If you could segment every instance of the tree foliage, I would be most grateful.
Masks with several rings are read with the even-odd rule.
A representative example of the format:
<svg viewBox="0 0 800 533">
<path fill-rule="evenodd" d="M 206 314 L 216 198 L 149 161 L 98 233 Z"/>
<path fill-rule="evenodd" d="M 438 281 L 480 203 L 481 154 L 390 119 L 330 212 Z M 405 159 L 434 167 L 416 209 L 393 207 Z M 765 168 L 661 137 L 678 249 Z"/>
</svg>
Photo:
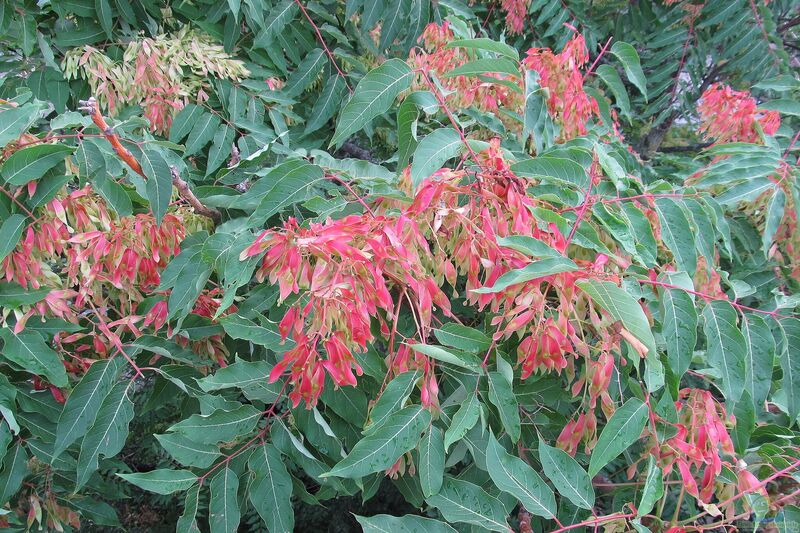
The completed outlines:
<svg viewBox="0 0 800 533">
<path fill-rule="evenodd" d="M 293 501 L 313 505 L 355 495 L 367 503 L 383 485 L 394 484 L 414 513 L 355 517 L 363 531 L 560 531 L 599 526 L 608 531 L 689 531 L 730 526 L 743 519 L 787 525 L 798 521 L 800 383 L 798 123 L 800 12 L 792 0 L 683 1 L 415 0 L 242 0 L 161 3 L 148 0 L 8 1 L 0 4 L 3 76 L 0 80 L 0 369 L 0 523 L 10 531 L 124 526 L 117 512 L 131 491 L 150 491 L 182 511 L 169 526 L 181 531 L 294 530 Z"/>
</svg>

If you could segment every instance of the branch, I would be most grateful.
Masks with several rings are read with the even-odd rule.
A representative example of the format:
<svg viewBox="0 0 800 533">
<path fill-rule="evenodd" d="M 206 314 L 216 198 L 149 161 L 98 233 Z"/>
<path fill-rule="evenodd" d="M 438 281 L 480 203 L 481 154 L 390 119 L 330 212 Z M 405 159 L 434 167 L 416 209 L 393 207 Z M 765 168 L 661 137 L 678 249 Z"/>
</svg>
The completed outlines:
<svg viewBox="0 0 800 533">
<path fill-rule="evenodd" d="M 221 213 L 217 210 L 203 205 L 190 189 L 187 182 L 180 177 L 178 170 L 174 165 L 170 167 L 172 178 L 172 182 L 178 191 L 180 196 L 186 200 L 193 208 L 197 213 L 211 219 L 217 226 L 221 221 Z"/>
<path fill-rule="evenodd" d="M 339 149 L 339 152 L 346 155 L 354 157 L 354 158 L 371 162 L 375 162 L 370 151 L 359 146 L 349 141 L 345 141 Z"/>
<path fill-rule="evenodd" d="M 139 163 L 130 151 L 121 144 L 119 137 L 108 124 L 100 112 L 95 98 L 91 96 L 88 100 L 81 101 L 79 109 L 89 113 L 95 125 L 99 128 L 114 150 L 118 157 L 124 161 L 128 166 L 146 180 L 148 179 Z M 189 188 L 188 183 L 181 178 L 175 166 L 171 167 L 172 182 L 180 194 L 194 209 L 198 213 L 211 219 L 215 224 L 219 224 L 221 220 L 221 214 L 217 210 L 203 205 Z"/>
<path fill-rule="evenodd" d="M 694 152 L 698 152 L 714 144 L 710 142 L 703 142 L 694 144 L 682 146 L 673 146 L 661 147 L 656 151 L 664 153 L 671 153 Z"/>
<path fill-rule="evenodd" d="M 99 128 L 118 156 L 121 159 L 133 170 L 146 179 L 148 178 L 144 173 L 141 166 L 130 151 L 121 144 L 119 137 L 108 124 L 100 112 L 95 98 L 91 97 L 87 100 L 81 100 L 79 109 L 89 113 L 95 125 Z"/>
</svg>

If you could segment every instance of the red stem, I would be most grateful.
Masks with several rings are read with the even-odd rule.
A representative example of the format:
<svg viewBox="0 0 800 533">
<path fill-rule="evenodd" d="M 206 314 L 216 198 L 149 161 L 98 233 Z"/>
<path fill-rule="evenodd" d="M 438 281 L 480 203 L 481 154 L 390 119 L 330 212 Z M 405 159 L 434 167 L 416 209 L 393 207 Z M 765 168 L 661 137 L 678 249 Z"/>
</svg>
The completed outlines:
<svg viewBox="0 0 800 533">
<path fill-rule="evenodd" d="M 613 38 L 614 37 L 609 37 L 609 38 L 592 64 L 583 77 L 583 80 L 586 80 L 588 76 L 590 76 L 593 72 L 598 63 L 603 56 L 607 50 Z"/>
<path fill-rule="evenodd" d="M 325 42 L 320 30 L 314 22 L 303 5 L 299 0 L 295 0 L 295 2 L 299 7 L 305 17 L 313 28 L 320 43 L 323 47 L 324 51 L 331 61 L 337 73 L 343 80 L 350 94 L 352 94 L 353 90 L 348 83 L 346 76 L 339 67 L 332 53 Z"/>
</svg>

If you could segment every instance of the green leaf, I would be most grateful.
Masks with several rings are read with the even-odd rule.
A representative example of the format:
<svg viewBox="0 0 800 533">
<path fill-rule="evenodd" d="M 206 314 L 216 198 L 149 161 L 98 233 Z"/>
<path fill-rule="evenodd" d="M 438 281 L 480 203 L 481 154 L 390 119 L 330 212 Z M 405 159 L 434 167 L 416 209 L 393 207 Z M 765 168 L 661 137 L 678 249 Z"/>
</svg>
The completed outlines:
<svg viewBox="0 0 800 533">
<path fill-rule="evenodd" d="M 205 175 L 207 177 L 219 168 L 231 154 L 231 149 L 235 134 L 235 130 L 230 126 L 226 125 L 222 125 L 214 135 L 212 145 L 208 153 L 208 158 Z"/>
<path fill-rule="evenodd" d="M 220 322 L 228 335 L 236 339 L 242 339 L 271 350 L 280 350 L 283 342 L 279 333 L 276 324 L 268 323 L 269 327 L 259 326 L 252 321 L 237 314 L 230 314 L 220 319 Z"/>
<path fill-rule="evenodd" d="M 261 226 L 272 216 L 278 213 L 286 207 L 306 199 L 309 195 L 313 186 L 318 184 L 324 180 L 324 173 L 321 167 L 304 162 L 299 164 L 294 164 L 275 168 L 286 168 L 285 172 L 274 176 L 272 172 L 264 179 L 271 178 L 272 187 L 262 198 L 248 221 L 249 228 Z"/>
<path fill-rule="evenodd" d="M 489 399 L 493 405 L 497 408 L 504 428 L 511 438 L 512 442 L 516 443 L 519 439 L 521 434 L 521 425 L 519 411 L 519 406 L 513 392 L 511 383 L 499 372 L 491 372 L 488 374 L 489 386 Z"/>
<path fill-rule="evenodd" d="M 697 339 L 697 332 L 698 318 L 694 303 L 688 293 L 679 289 L 665 289 L 661 297 L 662 312 L 663 318 L 662 333 L 665 340 L 669 365 L 673 373 L 678 381 L 689 368 Z"/>
<path fill-rule="evenodd" d="M 45 342 L 43 337 L 37 332 L 29 329 L 16 334 L 9 329 L 4 328 L 0 330 L 0 336 L 5 341 L 1 353 L 4 358 L 31 373 L 45 377 L 49 382 L 58 387 L 65 387 L 68 383 L 67 375 L 61 359 Z"/>
<path fill-rule="evenodd" d="M 200 501 L 200 486 L 196 485 L 189 489 L 186 494 L 183 513 L 178 520 L 176 526 L 176 533 L 200 533 L 200 529 L 196 521 L 197 513 Z"/>
<path fill-rule="evenodd" d="M 760 413 L 764 408 L 767 397 L 771 388 L 772 376 L 776 350 L 775 339 L 766 321 L 761 317 L 754 314 L 744 314 L 742 320 L 742 333 L 747 346 L 745 354 L 745 390 L 749 391 L 756 412 Z"/>
<path fill-rule="evenodd" d="M 530 257 L 543 258 L 560 256 L 560 253 L 542 241 L 533 237 L 521 235 L 510 235 L 507 237 L 497 237 L 496 241 L 498 245 L 515 250 Z"/>
<path fill-rule="evenodd" d="M 728 301 L 717 300 L 708 303 L 703 310 L 704 330 L 707 341 L 707 358 L 710 366 L 718 371 L 721 377 L 720 390 L 724 393 L 726 401 L 733 405 L 739 398 L 745 386 L 745 376 L 746 372 L 745 361 L 747 354 L 747 349 L 744 336 L 737 327 L 737 313 Z"/>
<path fill-rule="evenodd" d="M 197 118 L 190 132 L 186 142 L 184 156 L 189 156 L 195 154 L 209 142 L 213 139 L 221 123 L 220 117 L 211 113 L 204 113 Z"/>
<path fill-rule="evenodd" d="M 372 473 L 385 470 L 392 466 L 400 456 L 414 448 L 420 440 L 421 434 L 430 426 L 431 416 L 430 412 L 418 405 L 413 405 L 402 409 L 389 416 L 386 421 L 378 429 L 357 442 L 347 457 L 335 465 L 331 471 L 323 475 L 357 479 Z"/>
<path fill-rule="evenodd" d="M 545 181 L 559 185 L 575 186 L 583 190 L 587 189 L 590 183 L 588 175 L 585 169 L 575 161 L 561 157 L 549 156 L 541 156 L 533 158 L 526 159 L 510 165 L 515 174 Z"/>
<path fill-rule="evenodd" d="M 365 434 L 373 433 L 376 429 L 380 428 L 390 415 L 400 410 L 408 399 L 412 392 L 420 376 L 420 371 L 407 371 L 396 376 L 389 382 L 375 403 L 370 413 L 370 421 L 364 431 Z"/>
<path fill-rule="evenodd" d="M 596 67 L 596 73 L 610 89 L 614 96 L 616 103 L 620 110 L 623 116 L 627 117 L 630 123 L 631 118 L 630 111 L 630 103 L 628 95 L 624 85 L 615 68 L 609 65 L 603 64 Z"/>
<path fill-rule="evenodd" d="M 592 509 L 595 498 L 594 490 L 589 476 L 583 468 L 568 454 L 560 449 L 552 447 L 540 440 L 539 447 L 539 453 L 544 472 L 560 493 L 575 505 L 584 509 Z"/>
<path fill-rule="evenodd" d="M 193 486 L 197 480 L 197 476 L 187 470 L 158 469 L 144 473 L 117 473 L 116 475 L 130 483 L 150 492 L 163 495 L 168 495 L 178 491 L 183 491 Z"/>
<path fill-rule="evenodd" d="M 610 51 L 619 59 L 623 66 L 628 78 L 639 90 L 647 101 L 647 93 L 645 76 L 642 70 L 639 57 L 634 47 L 627 43 L 620 41 L 616 41 L 612 46 Z"/>
<path fill-rule="evenodd" d="M 692 277 L 695 273 L 697 262 L 697 257 L 694 240 L 694 234 L 684 211 L 678 203 L 670 198 L 656 198 L 655 205 L 661 224 L 661 236 L 675 258 L 679 269 L 688 272 Z"/>
<path fill-rule="evenodd" d="M 318 77 L 327 62 L 327 58 L 322 49 L 317 48 L 306 55 L 293 73 L 289 77 L 286 81 L 283 91 L 288 97 L 296 97 L 306 90 L 311 83 Z"/>
<path fill-rule="evenodd" d="M 514 61 L 519 61 L 519 54 L 517 50 L 510 45 L 487 38 L 474 38 L 472 39 L 462 39 L 451 41 L 444 46 L 445 49 L 460 47 L 494 52 Z"/>
<path fill-rule="evenodd" d="M 109 39 L 112 39 L 113 24 L 113 14 L 108 0 L 95 0 L 95 11 L 101 26 Z"/>
<path fill-rule="evenodd" d="M 282 460 L 280 452 L 271 444 L 267 443 L 257 448 L 250 457 L 248 464 L 254 475 L 253 481 L 249 489 L 249 499 L 256 510 L 271 532 L 290 532 L 294 530 L 294 515 L 291 498 L 293 488 L 291 478 Z"/>
<path fill-rule="evenodd" d="M 123 358 L 119 357 L 112 359 L 95 361 L 69 396 L 59 419 L 58 424 L 54 451 L 54 455 L 58 456 L 69 446 L 85 434 L 95 421 L 102 404 L 113 388 L 117 378 L 125 362 Z"/>
<path fill-rule="evenodd" d="M 588 472 L 590 476 L 594 476 L 611 461 L 617 457 L 639 439 L 648 419 L 649 410 L 646 404 L 637 398 L 631 398 L 616 410 L 603 429 L 591 455 Z"/>
<path fill-rule="evenodd" d="M 2 262 L 16 247 L 21 237 L 23 229 L 26 227 L 27 218 L 23 215 L 19 214 L 13 214 L 6 219 L 0 227 L 0 262 Z"/>
<path fill-rule="evenodd" d="M 304 133 L 308 134 L 318 130 L 333 117 L 338 109 L 344 97 L 346 90 L 345 80 L 336 73 L 328 79 L 320 95 L 315 102 L 306 124 Z"/>
<path fill-rule="evenodd" d="M 0 169 L 0 174 L 6 183 L 18 186 L 24 185 L 31 181 L 39 179 L 48 171 L 64 161 L 66 157 L 75 150 L 71 147 L 61 144 L 35 144 L 18 150 L 8 157 Z"/>
<path fill-rule="evenodd" d="M 452 444 L 462 439 L 473 426 L 477 423 L 480 413 L 480 408 L 479 401 L 476 394 L 469 394 L 465 403 L 462 403 L 458 410 L 453 417 L 452 421 L 445 433 L 445 437 L 444 442 L 446 452 Z"/>
<path fill-rule="evenodd" d="M 623 289 L 611 282 L 593 279 L 581 280 L 576 283 L 580 289 L 590 296 L 592 300 L 604 309 L 616 320 L 620 321 L 631 334 L 644 344 L 648 351 L 648 357 L 656 357 L 655 341 L 647 318 L 640 304 L 629 294 Z"/>
<path fill-rule="evenodd" d="M 368 73 L 359 83 L 355 90 L 353 95 L 340 113 L 335 132 L 328 146 L 338 145 L 365 126 L 374 118 L 388 111 L 397 96 L 403 91 L 410 87 L 412 75 L 411 68 L 403 61 L 397 58 L 388 60 Z"/>
<path fill-rule="evenodd" d="M 116 456 L 123 448 L 128 435 L 129 425 L 134 416 L 134 406 L 127 394 L 129 382 L 121 382 L 116 384 L 109 394 L 105 397 L 94 422 L 85 435 L 82 442 L 77 467 L 77 475 L 76 488 L 81 488 L 98 468 L 98 459 L 101 454 L 108 458 Z"/>
<path fill-rule="evenodd" d="M 790 421 L 796 421 L 800 413 L 800 358 L 798 354 L 800 350 L 800 320 L 793 318 L 779 320 L 779 324 L 782 335 L 782 349 L 780 355 L 780 364 L 783 372 L 782 383 L 782 390 L 785 396 L 787 412 Z"/>
<path fill-rule="evenodd" d="M 460 154 L 465 148 L 460 136 L 453 128 L 439 128 L 431 133 L 421 140 L 415 152 L 411 168 L 411 177 L 414 188 L 441 168 L 446 161 Z"/>
<path fill-rule="evenodd" d="M 444 345 L 459 350 L 475 353 L 479 353 L 487 351 L 491 345 L 491 339 L 482 332 L 476 329 L 456 323 L 451 322 L 443 325 L 440 329 L 433 330 L 434 335 L 439 342 Z"/>
<path fill-rule="evenodd" d="M 22 442 L 18 442 L 9 453 L 8 451 L 3 459 L 3 468 L 0 474 L 0 505 L 7 503 L 11 497 L 15 495 L 21 486 L 24 479 L 28 471 L 28 454 Z"/>
<path fill-rule="evenodd" d="M 159 224 L 168 210 L 172 193 L 172 176 L 170 168 L 167 162 L 159 151 L 150 149 L 146 149 L 142 151 L 141 167 L 147 179 L 146 188 L 146 192 L 151 209 L 155 217 L 157 225 Z"/>
<path fill-rule="evenodd" d="M 364 533 L 385 533 L 389 531 L 393 533 L 456 533 L 456 530 L 444 522 L 416 515 L 394 516 L 382 514 L 366 517 L 353 515 L 360 525 Z"/>
<path fill-rule="evenodd" d="M 184 108 L 179 111 L 173 120 L 169 134 L 169 141 L 175 143 L 180 143 L 192 130 L 200 118 L 205 112 L 203 108 L 195 104 L 187 104 Z"/>
<path fill-rule="evenodd" d="M 557 135 L 557 128 L 547 108 L 547 92 L 539 83 L 539 74 L 534 70 L 530 69 L 525 71 L 525 101 L 523 121 L 523 136 L 526 143 L 531 136 L 537 155 L 553 144 Z"/>
<path fill-rule="evenodd" d="M 496 486 L 501 490 L 513 496 L 521 502 L 528 512 L 550 519 L 555 518 L 557 511 L 554 493 L 536 471 L 521 459 L 508 453 L 495 438 L 493 434 L 490 434 L 486 455 L 488 472 Z"/>
<path fill-rule="evenodd" d="M 209 518 L 210 533 L 236 533 L 241 518 L 237 496 L 239 481 L 238 476 L 229 468 L 225 467 L 213 477 L 210 483 Z"/>
<path fill-rule="evenodd" d="M 33 289 L 27 290 L 18 284 L 11 282 L 0 282 L 0 306 L 11 309 L 26 305 L 30 305 L 38 302 L 44 299 L 51 290 L 47 288 Z M 0 239 L 2 239 L 2 231 L 0 231 Z M 0 257 L 0 261 L 2 261 L 3 257 Z"/>
<path fill-rule="evenodd" d="M 408 23 L 409 12 L 411 8 L 412 0 L 401 0 L 396 2 L 391 3 L 389 9 L 383 14 L 383 23 L 381 27 L 381 38 L 379 46 L 382 50 L 392 45 L 398 35 L 401 31 Z"/>
<path fill-rule="evenodd" d="M 243 434 L 248 433 L 254 429 L 263 413 L 249 404 L 230 411 L 218 409 L 209 415 L 194 414 L 187 419 L 170 426 L 169 431 L 178 432 L 193 440 L 202 444 L 214 444 L 231 441 Z"/>
<path fill-rule="evenodd" d="M 572 261 L 565 257 L 560 256 L 558 257 L 550 257 L 535 261 L 522 268 L 507 272 L 499 277 L 491 287 L 483 287 L 470 291 L 477 294 L 493 293 L 500 292 L 511 286 L 522 283 L 534 280 L 540 280 L 545 277 L 566 272 L 572 272 L 578 270 L 578 266 Z"/>
<path fill-rule="evenodd" d="M 283 31 L 287 24 L 293 20 L 298 10 L 298 4 L 293 0 L 285 0 L 269 10 L 268 14 L 263 26 L 258 29 L 259 31 L 255 39 L 254 46 L 266 49 L 275 38 Z"/>
<path fill-rule="evenodd" d="M 475 525 L 493 531 L 507 532 L 509 528 L 506 522 L 507 513 L 501 501 L 488 493 L 478 486 L 466 481 L 446 476 L 440 492 L 426 499 L 427 503 L 437 508 L 448 522 L 461 522 Z"/>
<path fill-rule="evenodd" d="M 237 360 L 232 364 L 218 369 L 215 373 L 198 380 L 198 384 L 203 391 L 210 392 L 234 387 L 242 389 L 246 396 L 259 395 L 260 401 L 270 403 L 277 398 L 281 388 L 280 382 L 268 384 L 269 375 L 273 367 L 265 361 L 251 361 Z"/>
<path fill-rule="evenodd" d="M 133 210 L 131 199 L 124 187 L 111 178 L 105 173 L 99 173 L 94 175 L 91 180 L 93 187 L 120 217 L 132 215 Z"/>
<path fill-rule="evenodd" d="M 786 203 L 786 196 L 784 192 L 781 188 L 776 188 L 775 192 L 770 200 L 766 211 L 764 232 L 762 238 L 762 248 L 765 256 L 768 256 L 770 247 L 771 247 L 776 233 L 779 228 L 784 215 L 784 211 Z"/>
<path fill-rule="evenodd" d="M 433 358 L 439 361 L 452 364 L 476 372 L 480 371 L 481 360 L 474 354 L 457 351 L 448 351 L 438 346 L 421 344 L 408 345 L 411 349 Z"/>
<path fill-rule="evenodd" d="M 425 497 L 429 497 L 439 492 L 442 486 L 445 466 L 445 452 L 443 440 L 443 433 L 441 429 L 432 425 L 419 442 L 419 458 L 418 469 L 422 490 Z"/>
<path fill-rule="evenodd" d="M 650 513 L 654 507 L 656 502 L 662 497 L 664 488 L 662 471 L 657 464 L 655 457 L 651 455 L 648 459 L 648 466 L 647 473 L 637 509 L 637 517 L 641 517 Z"/>
<path fill-rule="evenodd" d="M 0 149 L 4 148 L 8 143 L 17 139 L 35 122 L 39 115 L 40 110 L 38 105 L 28 104 L 22 106 L 3 109 L 0 113 Z"/>
<path fill-rule="evenodd" d="M 441 77 L 448 78 L 459 76 L 474 76 L 489 73 L 499 73 L 508 74 L 519 78 L 521 76 L 518 62 L 500 58 L 484 58 L 471 61 L 454 69 L 449 71 Z"/>
<path fill-rule="evenodd" d="M 759 105 L 759 110 L 773 110 L 785 115 L 796 116 L 800 116 L 800 103 L 794 99 L 779 99 L 768 101 Z"/>
<path fill-rule="evenodd" d="M 191 466 L 201 468 L 205 468 L 209 467 L 222 455 L 217 446 L 197 442 L 179 433 L 167 433 L 154 435 L 164 449 L 177 461 L 185 466 Z"/>
</svg>

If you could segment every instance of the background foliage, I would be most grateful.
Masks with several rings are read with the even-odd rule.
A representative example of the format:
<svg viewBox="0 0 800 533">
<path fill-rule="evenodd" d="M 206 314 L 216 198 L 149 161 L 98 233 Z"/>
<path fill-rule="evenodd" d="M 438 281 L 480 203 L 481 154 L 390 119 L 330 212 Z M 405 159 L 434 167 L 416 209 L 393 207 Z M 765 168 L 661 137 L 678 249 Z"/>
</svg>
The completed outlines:
<svg viewBox="0 0 800 533">
<path fill-rule="evenodd" d="M 0 261 L 0 357 L 0 498 L 3 530 L 208 530 L 521 531 L 694 531 L 757 524 L 767 530 L 794 531 L 800 521 L 798 431 L 800 388 L 798 121 L 800 12 L 792 0 L 665 1 L 253 0 L 152 2 L 148 0 L 5 1 L 0 4 Z"/>
</svg>

